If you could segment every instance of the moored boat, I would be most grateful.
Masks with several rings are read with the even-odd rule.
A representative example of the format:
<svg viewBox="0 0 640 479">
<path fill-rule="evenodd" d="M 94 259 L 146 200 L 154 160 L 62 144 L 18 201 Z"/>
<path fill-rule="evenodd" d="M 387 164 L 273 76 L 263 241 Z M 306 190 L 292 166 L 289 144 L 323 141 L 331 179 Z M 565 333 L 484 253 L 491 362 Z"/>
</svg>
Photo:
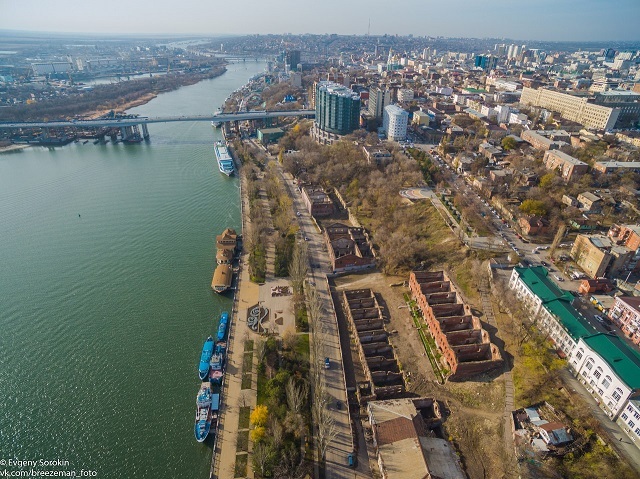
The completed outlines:
<svg viewBox="0 0 640 479">
<path fill-rule="evenodd" d="M 234 175 L 234 169 L 235 171 L 233 159 L 229 153 L 228 149 L 224 142 L 219 140 L 214 145 L 214 150 L 220 172 L 228 176 Z"/>
<path fill-rule="evenodd" d="M 208 376 L 211 357 L 213 353 L 214 345 L 212 336 L 209 336 L 205 342 L 202 350 L 199 367 L 199 375 L 200 379 L 204 381 Z"/>
<path fill-rule="evenodd" d="M 210 432 L 212 419 L 212 406 L 213 396 L 209 382 L 203 382 L 197 395 L 196 402 L 196 414 L 194 428 L 194 436 L 198 442 L 203 442 Z M 216 412 L 218 408 L 216 404 Z"/>
</svg>

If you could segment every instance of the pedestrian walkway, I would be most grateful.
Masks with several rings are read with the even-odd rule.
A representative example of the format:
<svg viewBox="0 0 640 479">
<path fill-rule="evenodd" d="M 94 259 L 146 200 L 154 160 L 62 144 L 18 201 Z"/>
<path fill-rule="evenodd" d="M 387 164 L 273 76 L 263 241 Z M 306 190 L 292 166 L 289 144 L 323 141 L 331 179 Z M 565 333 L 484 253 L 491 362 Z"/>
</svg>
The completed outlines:
<svg viewBox="0 0 640 479">
<path fill-rule="evenodd" d="M 504 447 L 505 453 L 512 459 L 510 463 L 517 464 L 516 457 L 514 439 L 512 432 L 512 412 L 515 407 L 514 399 L 515 393 L 511 365 L 506 357 L 503 347 L 501 353 L 504 359 L 503 368 L 503 377 L 505 389 L 505 397 L 503 421 L 504 421 L 503 433 Z M 498 328 L 491 299 L 490 286 L 488 278 L 483 276 L 479 289 L 485 321 L 491 326 L 495 328 L 497 337 Z M 518 477 L 517 471 L 512 471 L 512 477 Z"/>
</svg>

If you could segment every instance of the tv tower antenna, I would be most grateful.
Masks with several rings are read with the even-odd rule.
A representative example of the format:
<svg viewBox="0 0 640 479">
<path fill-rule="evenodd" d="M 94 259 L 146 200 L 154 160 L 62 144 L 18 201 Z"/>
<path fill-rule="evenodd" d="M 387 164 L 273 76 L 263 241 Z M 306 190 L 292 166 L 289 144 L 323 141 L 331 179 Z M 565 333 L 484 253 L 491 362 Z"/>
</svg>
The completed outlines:
<svg viewBox="0 0 640 479">
<path fill-rule="evenodd" d="M 370 36 L 370 16 L 369 18 L 368 25 L 367 36 Z"/>
</svg>

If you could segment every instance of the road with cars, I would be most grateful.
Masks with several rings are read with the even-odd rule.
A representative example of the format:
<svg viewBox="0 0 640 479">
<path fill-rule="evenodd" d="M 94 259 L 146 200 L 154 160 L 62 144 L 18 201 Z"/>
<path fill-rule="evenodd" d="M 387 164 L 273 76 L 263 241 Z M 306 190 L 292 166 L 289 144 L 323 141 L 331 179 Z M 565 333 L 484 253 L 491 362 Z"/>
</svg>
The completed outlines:
<svg viewBox="0 0 640 479">
<path fill-rule="evenodd" d="M 310 269 L 307 281 L 315 290 L 321 305 L 322 314 L 318 331 L 312 331 L 312 340 L 322 340 L 324 344 L 322 358 L 316 358 L 312 366 L 321 369 L 329 399 L 327 406 L 336 424 L 336 435 L 326 451 L 326 461 L 325 478 L 330 479 L 357 479 L 370 477 L 369 465 L 365 450 L 360 449 L 358 453 L 354 453 L 353 437 L 348 406 L 344 365 L 337 319 L 326 275 L 332 271 L 323 237 L 307 210 L 295 180 L 278 169 L 292 199 L 299 226 L 299 239 L 307 242 Z M 354 465 L 349 466 L 350 458 Z"/>
</svg>

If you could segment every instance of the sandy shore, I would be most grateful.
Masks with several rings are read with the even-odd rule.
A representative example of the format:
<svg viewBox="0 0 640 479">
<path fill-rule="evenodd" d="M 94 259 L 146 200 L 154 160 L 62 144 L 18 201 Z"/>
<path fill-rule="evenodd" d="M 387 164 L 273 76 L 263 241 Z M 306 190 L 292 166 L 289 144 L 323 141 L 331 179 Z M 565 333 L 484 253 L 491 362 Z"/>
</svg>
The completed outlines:
<svg viewBox="0 0 640 479">
<path fill-rule="evenodd" d="M 113 110 L 117 113 L 122 113 L 131 108 L 137 107 L 145 104 L 157 97 L 157 94 L 153 93 L 148 93 L 135 100 L 126 103 Z M 96 110 L 87 114 L 90 119 L 95 119 L 110 112 L 110 109 L 104 109 L 102 110 Z"/>
<path fill-rule="evenodd" d="M 9 152 L 21 150 L 29 147 L 31 145 L 21 144 L 13 144 L 5 146 L 0 146 L 0 153 L 4 153 Z"/>
</svg>

